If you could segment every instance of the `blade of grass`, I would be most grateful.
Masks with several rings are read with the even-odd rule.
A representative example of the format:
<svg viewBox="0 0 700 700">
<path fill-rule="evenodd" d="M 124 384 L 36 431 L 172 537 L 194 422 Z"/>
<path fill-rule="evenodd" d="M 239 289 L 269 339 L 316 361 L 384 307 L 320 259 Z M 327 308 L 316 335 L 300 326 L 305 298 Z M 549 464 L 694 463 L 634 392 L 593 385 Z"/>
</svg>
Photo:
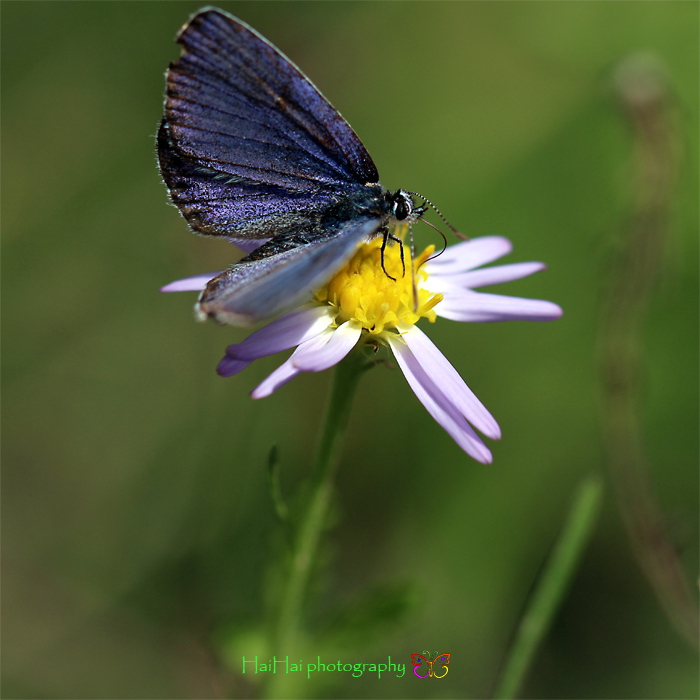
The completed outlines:
<svg viewBox="0 0 700 700">
<path fill-rule="evenodd" d="M 586 478 L 579 486 L 567 519 L 536 584 L 518 626 L 515 636 L 504 665 L 494 696 L 497 700 L 508 700 L 516 697 L 542 640 L 546 635 L 591 534 L 599 512 L 602 498 L 602 483 L 598 476 Z"/>
</svg>

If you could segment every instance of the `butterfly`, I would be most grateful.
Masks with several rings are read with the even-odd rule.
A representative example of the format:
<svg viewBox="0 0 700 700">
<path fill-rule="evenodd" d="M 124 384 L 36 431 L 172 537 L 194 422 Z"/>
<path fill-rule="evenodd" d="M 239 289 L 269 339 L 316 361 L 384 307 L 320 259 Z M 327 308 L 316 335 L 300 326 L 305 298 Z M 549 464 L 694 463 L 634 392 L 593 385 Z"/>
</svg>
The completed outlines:
<svg viewBox="0 0 700 700">
<path fill-rule="evenodd" d="M 425 650 L 422 654 L 411 654 L 412 662 L 414 667 L 413 670 L 415 675 L 420 678 L 424 678 L 433 677 L 438 679 L 443 677 L 448 674 L 451 654 L 445 654 L 439 655 L 435 651 L 434 659 L 430 660 L 431 653 Z M 444 669 L 444 673 L 440 675 L 433 672 L 433 664 L 440 663 Z M 421 665 L 423 661 L 427 664 L 427 675 L 422 675 L 418 673 L 419 669 L 422 670 Z"/>
<path fill-rule="evenodd" d="M 193 15 L 176 36 L 183 53 L 168 69 L 164 114 L 157 135 L 158 163 L 170 197 L 195 232 L 240 243 L 250 254 L 208 282 L 195 307 L 199 319 L 213 318 L 219 323 L 246 325 L 280 314 L 307 300 L 347 262 L 359 244 L 375 236 L 383 236 L 382 255 L 388 240 L 398 240 L 391 232 L 393 225 L 419 220 L 426 208 L 415 204 L 411 191 L 388 191 L 380 185 L 376 166 L 357 135 L 299 68 L 252 28 L 222 10 L 207 8 Z"/>
</svg>

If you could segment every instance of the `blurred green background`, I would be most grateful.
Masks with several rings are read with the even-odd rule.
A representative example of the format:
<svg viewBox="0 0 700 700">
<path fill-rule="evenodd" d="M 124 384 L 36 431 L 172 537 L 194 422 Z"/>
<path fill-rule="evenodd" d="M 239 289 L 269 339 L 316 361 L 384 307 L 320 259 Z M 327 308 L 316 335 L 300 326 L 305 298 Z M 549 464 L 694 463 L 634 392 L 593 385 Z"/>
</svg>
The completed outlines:
<svg viewBox="0 0 700 700">
<path fill-rule="evenodd" d="M 489 467 L 472 462 L 428 416 L 397 370 L 375 369 L 362 380 L 339 473 L 334 525 L 323 551 L 324 569 L 313 590 L 309 624 L 319 633 L 318 654 L 341 647 L 346 661 L 402 660 L 425 649 L 453 654 L 449 675 L 440 681 L 336 674 L 299 684 L 298 697 L 446 698 L 488 697 L 527 592 L 558 531 L 581 476 L 603 471 L 596 360 L 601 294 L 608 258 L 632 200 L 632 132 L 612 93 L 610 74 L 616 62 L 634 51 L 651 52 L 666 65 L 680 163 L 663 268 L 645 331 L 643 409 L 652 481 L 691 582 L 698 573 L 698 229 L 698 4 L 693 2 L 244 2 L 219 5 L 254 26 L 296 62 L 352 124 L 374 158 L 386 187 L 422 191 L 467 235 L 507 235 L 515 245 L 509 261 L 544 260 L 550 270 L 497 291 L 557 301 L 566 313 L 557 323 L 470 325 L 442 321 L 426 329 L 500 423 L 504 436 Z M 226 345 L 244 339 L 246 330 L 192 323 L 193 294 L 158 295 L 160 285 L 199 272 L 221 269 L 237 257 L 230 244 L 194 236 L 168 201 L 155 165 L 154 136 L 162 107 L 165 68 L 179 53 L 172 38 L 198 2 L 9 2 L 2 2 L 3 385 L 4 411 L 3 478 L 3 698 L 137 698 L 254 697 L 257 691 L 239 671 L 240 655 L 254 655 L 270 588 L 269 559 L 278 555 L 280 535 L 266 487 L 266 456 L 274 443 L 281 452 L 283 489 L 292 494 L 306 473 L 332 373 L 302 376 L 268 399 L 254 403 L 246 394 L 282 360 L 268 357 L 226 381 L 213 373 Z M 568 596 L 529 676 L 523 695 L 544 698 L 698 698 L 697 656 L 669 624 L 635 561 L 608 489 L 601 519 Z M 337 639 L 333 617 L 359 621 L 363 616 L 377 625 Z"/>
</svg>

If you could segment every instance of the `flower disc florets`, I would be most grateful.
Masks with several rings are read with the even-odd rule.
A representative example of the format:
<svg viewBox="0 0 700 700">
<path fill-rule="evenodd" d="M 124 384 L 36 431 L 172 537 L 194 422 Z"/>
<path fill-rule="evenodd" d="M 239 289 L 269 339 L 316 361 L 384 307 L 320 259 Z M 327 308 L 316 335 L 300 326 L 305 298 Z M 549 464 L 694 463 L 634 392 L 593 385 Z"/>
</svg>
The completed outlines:
<svg viewBox="0 0 700 700">
<path fill-rule="evenodd" d="M 393 242 L 385 247 L 383 267 L 381 251 L 383 240 L 378 237 L 360 246 L 348 263 L 322 288 L 315 295 L 317 302 L 330 304 L 337 312 L 336 325 L 351 321 L 358 323 L 364 331 L 375 336 L 403 327 L 414 325 L 422 316 L 434 322 L 436 318 L 434 308 L 443 298 L 443 294 L 434 294 L 423 287 L 429 275 L 421 266 L 434 253 L 434 246 L 430 246 L 414 259 L 416 272 L 412 273 L 413 266 L 409 246 L 403 246 L 405 270 L 401 260 L 402 245 Z"/>
</svg>

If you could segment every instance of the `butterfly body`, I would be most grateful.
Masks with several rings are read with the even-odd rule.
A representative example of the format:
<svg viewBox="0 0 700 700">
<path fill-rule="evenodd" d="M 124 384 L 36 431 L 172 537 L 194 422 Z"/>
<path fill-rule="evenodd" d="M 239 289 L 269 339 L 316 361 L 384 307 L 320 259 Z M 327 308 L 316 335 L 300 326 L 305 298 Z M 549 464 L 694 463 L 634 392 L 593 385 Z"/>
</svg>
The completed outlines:
<svg viewBox="0 0 700 700">
<path fill-rule="evenodd" d="M 247 242 L 255 250 L 209 283 L 196 304 L 197 316 L 242 326 L 281 313 L 311 297 L 347 260 L 361 242 L 378 234 L 390 239 L 390 227 L 398 221 L 414 221 L 424 212 L 403 189 L 392 193 L 381 186 L 374 163 L 356 134 L 303 73 L 271 44 L 243 22 L 220 10 L 206 9 L 194 15 L 177 36 L 183 54 L 168 70 L 164 115 L 158 132 L 157 145 L 161 173 L 174 203 L 196 233 Z"/>
</svg>

